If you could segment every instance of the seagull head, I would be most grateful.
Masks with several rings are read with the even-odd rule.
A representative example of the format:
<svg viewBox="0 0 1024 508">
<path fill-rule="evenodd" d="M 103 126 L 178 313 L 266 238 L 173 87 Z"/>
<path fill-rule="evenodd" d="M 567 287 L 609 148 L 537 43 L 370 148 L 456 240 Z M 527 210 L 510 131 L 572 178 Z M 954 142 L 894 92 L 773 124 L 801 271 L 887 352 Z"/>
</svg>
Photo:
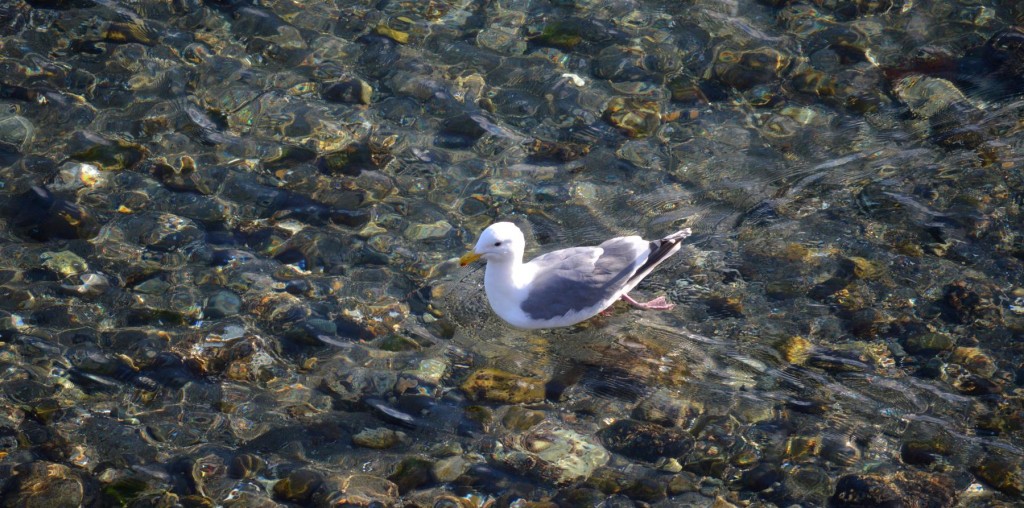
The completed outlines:
<svg viewBox="0 0 1024 508">
<path fill-rule="evenodd" d="M 464 266 L 480 259 L 498 262 L 521 259 L 525 248 L 525 240 L 522 232 L 515 224 L 508 222 L 499 222 L 491 225 L 482 232 L 472 252 L 466 254 L 460 260 L 460 264 Z"/>
</svg>

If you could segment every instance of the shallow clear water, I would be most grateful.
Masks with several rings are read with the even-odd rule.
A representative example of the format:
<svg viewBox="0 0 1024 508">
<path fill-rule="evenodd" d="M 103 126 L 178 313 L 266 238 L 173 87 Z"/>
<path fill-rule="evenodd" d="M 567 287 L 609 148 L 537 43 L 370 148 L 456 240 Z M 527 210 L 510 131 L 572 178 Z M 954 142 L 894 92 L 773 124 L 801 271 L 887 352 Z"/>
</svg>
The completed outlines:
<svg viewBox="0 0 1024 508">
<path fill-rule="evenodd" d="M 1024 410 L 1021 129 L 1024 11 L 1012 1 L 694 2 L 316 2 L 35 0 L 0 4 L 0 363 L 0 492 L 7 504 L 128 505 L 688 506 L 981 506 L 1018 504 L 1024 491 Z M 511 219 L 527 232 L 528 256 L 628 233 L 653 238 L 690 226 L 696 234 L 634 292 L 645 297 L 664 295 L 677 304 L 670 312 L 642 312 L 623 306 L 573 328 L 524 333 L 504 325 L 487 307 L 480 268 L 459 268 L 457 261 L 485 226 Z"/>
</svg>

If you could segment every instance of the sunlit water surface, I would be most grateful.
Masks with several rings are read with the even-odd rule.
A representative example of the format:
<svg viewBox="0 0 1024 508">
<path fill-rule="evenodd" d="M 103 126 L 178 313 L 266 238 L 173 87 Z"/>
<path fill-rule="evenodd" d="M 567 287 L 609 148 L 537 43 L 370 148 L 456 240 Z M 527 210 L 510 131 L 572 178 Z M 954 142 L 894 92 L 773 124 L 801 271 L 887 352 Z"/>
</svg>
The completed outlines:
<svg viewBox="0 0 1024 508">
<path fill-rule="evenodd" d="M 0 2 L 0 490 L 6 506 L 711 506 L 1008 506 L 1024 500 L 1024 286 L 1022 276 L 1024 10 L 1014 1 L 553 1 L 427 2 L 114 0 L 34 0 Z M 495 220 L 513 220 L 527 232 L 528 256 L 629 233 L 655 238 L 689 226 L 696 234 L 634 292 L 676 302 L 671 312 L 645 312 L 622 306 L 573 328 L 531 332 L 513 330 L 491 314 L 478 267 L 460 268 L 455 260 Z"/>
</svg>

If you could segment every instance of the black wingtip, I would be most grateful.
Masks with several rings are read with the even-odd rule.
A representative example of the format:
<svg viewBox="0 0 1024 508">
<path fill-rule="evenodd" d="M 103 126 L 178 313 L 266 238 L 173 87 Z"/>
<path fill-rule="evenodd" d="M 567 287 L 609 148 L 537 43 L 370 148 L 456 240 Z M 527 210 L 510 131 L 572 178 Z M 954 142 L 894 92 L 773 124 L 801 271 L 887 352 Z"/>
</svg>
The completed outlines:
<svg viewBox="0 0 1024 508">
<path fill-rule="evenodd" d="M 663 256 L 666 251 L 691 236 L 692 232 L 690 228 L 686 228 L 669 235 L 658 240 L 654 240 L 650 242 L 650 248 L 651 252 L 648 257 L 648 262 L 659 259 Z"/>
<path fill-rule="evenodd" d="M 642 277 L 660 263 L 680 248 L 679 244 L 693 233 L 689 227 L 666 236 L 659 240 L 650 241 L 650 253 L 646 261 L 635 273 Z"/>
<path fill-rule="evenodd" d="M 681 230 L 667 236 L 661 239 L 660 242 L 674 242 L 678 243 L 684 240 L 688 237 L 692 235 L 692 230 L 689 228 L 685 228 Z"/>
</svg>

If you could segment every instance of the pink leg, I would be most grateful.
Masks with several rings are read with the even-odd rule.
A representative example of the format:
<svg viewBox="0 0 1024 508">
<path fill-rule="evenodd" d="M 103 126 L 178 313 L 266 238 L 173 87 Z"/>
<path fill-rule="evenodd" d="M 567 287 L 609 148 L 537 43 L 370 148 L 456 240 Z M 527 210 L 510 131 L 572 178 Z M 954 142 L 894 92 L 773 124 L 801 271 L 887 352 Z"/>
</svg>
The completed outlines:
<svg viewBox="0 0 1024 508">
<path fill-rule="evenodd" d="M 669 310 L 674 308 L 674 304 L 668 302 L 664 296 L 661 296 L 655 299 L 644 303 L 638 302 L 632 298 L 627 294 L 623 294 L 621 298 L 635 307 L 647 310 Z"/>
</svg>

